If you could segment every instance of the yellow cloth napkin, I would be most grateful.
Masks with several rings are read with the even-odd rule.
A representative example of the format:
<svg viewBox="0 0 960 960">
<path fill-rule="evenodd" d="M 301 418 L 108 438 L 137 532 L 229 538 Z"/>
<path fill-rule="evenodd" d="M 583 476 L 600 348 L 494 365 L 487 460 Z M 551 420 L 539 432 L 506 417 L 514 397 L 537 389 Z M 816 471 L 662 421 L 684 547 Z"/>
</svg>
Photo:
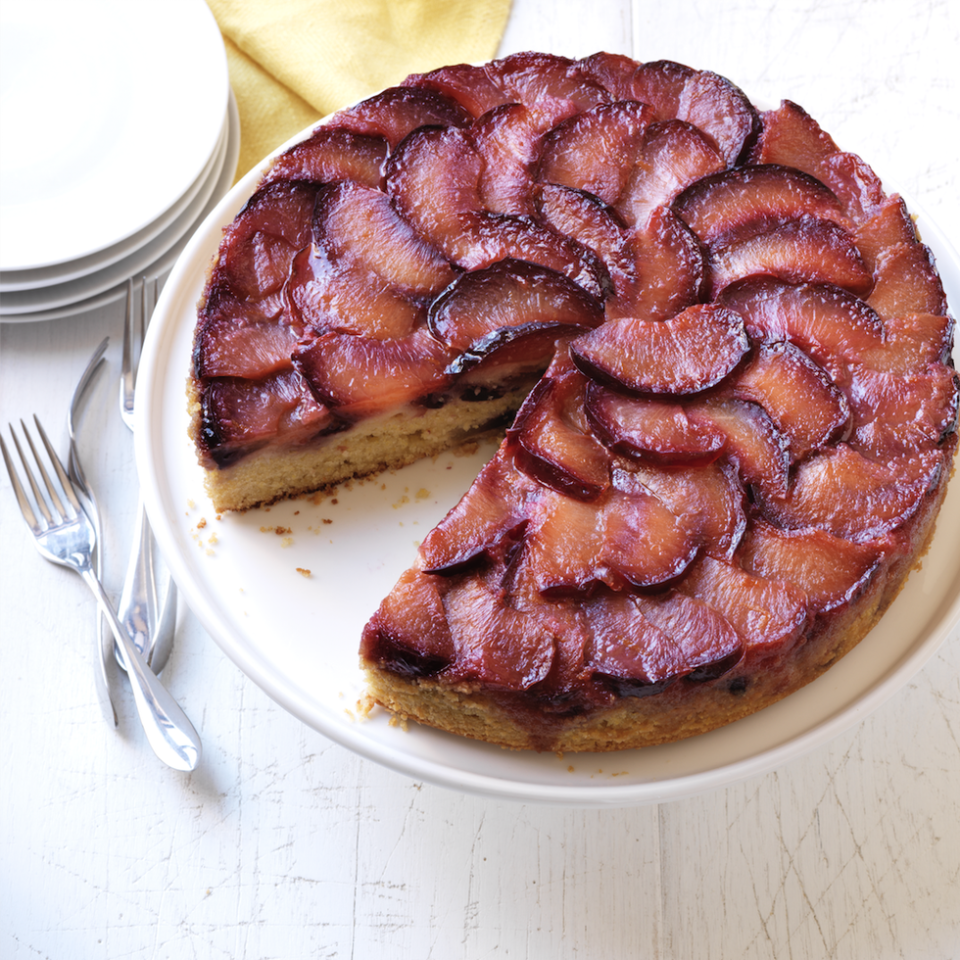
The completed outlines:
<svg viewBox="0 0 960 960">
<path fill-rule="evenodd" d="M 237 179 L 279 145 L 321 117 L 402 80 L 411 73 L 424 72 L 447 64 L 482 61 L 494 57 L 507 21 L 511 0 L 207 0 L 224 38 L 231 82 L 240 113 L 241 143 Z"/>
</svg>

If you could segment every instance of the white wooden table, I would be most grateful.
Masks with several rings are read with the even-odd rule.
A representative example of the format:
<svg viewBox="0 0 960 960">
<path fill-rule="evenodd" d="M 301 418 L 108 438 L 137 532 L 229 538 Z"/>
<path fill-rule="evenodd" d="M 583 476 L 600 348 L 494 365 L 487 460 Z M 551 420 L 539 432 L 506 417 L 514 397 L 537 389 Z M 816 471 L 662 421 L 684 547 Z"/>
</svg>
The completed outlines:
<svg viewBox="0 0 960 960">
<path fill-rule="evenodd" d="M 40 561 L 29 542 L 4 476 L 0 493 L 0 957 L 27 958 L 463 958 L 845 958 L 954 958 L 960 955 L 960 638 L 956 630 L 935 657 L 897 696 L 830 744 L 765 776 L 679 802 L 619 810 L 573 810 L 490 801 L 419 783 L 356 757 L 286 714 L 229 662 L 184 608 L 165 679 L 202 732 L 206 757 L 192 776 L 163 769 L 148 749 L 125 691 L 118 733 L 104 726 L 93 692 L 92 603 L 78 577 Z M 722 72 L 763 102 L 795 99 L 836 137 L 910 192 L 956 240 L 960 214 L 960 5 L 944 0 L 734 0 L 728 3 L 516 0 L 501 52 L 539 48 L 578 57 L 604 48 L 646 60 L 668 58 Z M 83 319 L 0 326 L 0 420 L 38 413 L 62 443 L 64 410 L 84 360 L 105 332 L 112 336 L 109 371 L 92 392 L 81 432 L 88 472 L 110 510 L 107 581 L 117 590 L 135 498 L 131 442 L 114 410 L 114 382 L 119 363 L 120 311 L 109 310 Z"/>
</svg>

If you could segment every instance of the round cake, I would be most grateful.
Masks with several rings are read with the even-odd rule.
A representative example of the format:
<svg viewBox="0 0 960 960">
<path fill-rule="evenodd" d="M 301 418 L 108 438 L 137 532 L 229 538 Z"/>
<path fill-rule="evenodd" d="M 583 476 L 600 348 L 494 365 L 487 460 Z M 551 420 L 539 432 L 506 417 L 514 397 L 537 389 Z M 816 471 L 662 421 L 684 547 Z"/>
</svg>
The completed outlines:
<svg viewBox="0 0 960 960">
<path fill-rule="evenodd" d="M 952 361 L 953 326 L 935 264 L 900 197 L 888 193 L 863 159 L 841 150 L 808 114 L 790 101 L 761 114 L 732 82 L 708 71 L 605 54 L 578 60 L 527 52 L 479 66 L 459 65 L 416 76 L 334 116 L 277 158 L 224 236 L 200 305 L 189 388 L 192 433 L 216 509 L 241 510 L 412 462 L 490 430 L 507 430 L 499 449 L 455 508 L 432 531 L 364 630 L 359 646 L 372 704 L 451 732 L 510 747 L 560 751 L 621 749 L 663 743 L 709 730 L 759 710 L 813 680 L 864 637 L 891 603 L 931 538 L 957 449 L 958 380 Z"/>
</svg>

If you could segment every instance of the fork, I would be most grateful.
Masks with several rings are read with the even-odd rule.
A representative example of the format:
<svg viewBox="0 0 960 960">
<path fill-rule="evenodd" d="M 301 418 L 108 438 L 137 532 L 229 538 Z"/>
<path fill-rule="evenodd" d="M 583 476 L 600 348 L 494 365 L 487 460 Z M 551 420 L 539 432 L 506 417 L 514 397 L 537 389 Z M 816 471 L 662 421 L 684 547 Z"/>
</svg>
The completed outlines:
<svg viewBox="0 0 960 960">
<path fill-rule="evenodd" d="M 35 539 L 37 549 L 45 559 L 73 570 L 80 575 L 96 598 L 118 645 L 133 689 L 136 707 L 150 745 L 159 758 L 175 769 L 189 772 L 195 768 L 201 756 L 201 743 L 195 728 L 174 699 L 147 665 L 115 612 L 93 567 L 93 555 L 96 544 L 96 532 L 91 521 L 82 508 L 73 485 L 38 419 L 34 416 L 35 425 L 70 510 L 65 509 L 24 422 L 19 421 L 47 493 L 45 498 L 31 470 L 13 428 L 9 428 L 41 519 L 37 517 L 22 485 L 5 443 L 0 435 L 0 450 L 23 516 Z"/>
<path fill-rule="evenodd" d="M 154 564 L 154 538 L 145 512 L 142 496 L 138 496 L 137 516 L 133 541 L 117 613 L 151 668 L 158 673 L 163 669 L 172 647 L 175 628 L 177 593 L 173 578 L 169 578 L 163 606 L 159 613 L 156 575 Z M 141 300 L 140 323 L 136 322 L 133 279 L 128 281 L 120 382 L 120 410 L 123 421 L 130 430 L 134 431 L 134 408 L 136 377 L 144 337 L 149 315 L 146 277 L 141 282 Z M 156 300 L 157 283 L 154 279 L 152 299 Z"/>
<path fill-rule="evenodd" d="M 67 471 L 86 513 L 94 527 L 97 543 L 100 544 L 102 526 L 99 508 L 96 498 L 86 479 L 78 453 L 76 422 L 80 402 L 93 378 L 104 362 L 104 354 L 109 343 L 109 337 L 103 339 L 93 353 L 77 384 L 68 409 L 67 426 L 69 441 Z M 98 663 L 95 675 L 97 692 L 104 715 L 114 726 L 118 726 L 118 717 L 113 697 L 114 678 L 109 663 L 113 648 L 113 642 L 103 629 L 103 616 L 98 609 L 96 620 L 96 636 L 98 652 Z M 96 575 L 102 580 L 102 549 L 94 549 Z"/>
</svg>

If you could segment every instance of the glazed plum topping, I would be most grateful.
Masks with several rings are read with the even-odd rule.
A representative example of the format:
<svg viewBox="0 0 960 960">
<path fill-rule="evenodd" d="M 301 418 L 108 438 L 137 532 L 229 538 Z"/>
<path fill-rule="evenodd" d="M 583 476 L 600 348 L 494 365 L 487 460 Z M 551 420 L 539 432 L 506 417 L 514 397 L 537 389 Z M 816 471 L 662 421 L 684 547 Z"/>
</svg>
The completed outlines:
<svg viewBox="0 0 960 960">
<path fill-rule="evenodd" d="M 654 596 L 637 596 L 634 601 L 647 620 L 671 638 L 684 659 L 682 673 L 694 681 L 704 681 L 718 678 L 735 666 L 742 656 L 743 644 L 739 635 L 727 619 L 704 602 L 687 596 L 675 590 L 671 590 L 665 594 Z"/>
<path fill-rule="evenodd" d="M 316 201 L 313 241 L 330 260 L 360 265 L 397 290 L 409 294 L 433 297 L 454 280 L 458 273 L 440 251 L 426 243 L 398 214 L 384 193 L 347 181 L 342 181 L 322 190 Z"/>
<path fill-rule="evenodd" d="M 864 354 L 883 351 L 885 333 L 883 324 L 876 312 L 852 294 L 830 285 L 812 283 L 790 284 L 766 277 L 750 279 L 725 288 L 717 302 L 738 312 L 743 318 L 747 332 L 753 342 L 791 341 L 810 356 L 842 390 L 849 382 L 849 366 L 859 363 Z"/>
<path fill-rule="evenodd" d="M 702 247 L 690 229 L 667 207 L 660 207 L 652 213 L 643 228 L 635 228 L 627 235 L 620 254 L 619 263 L 626 261 L 628 267 L 610 271 L 615 283 L 615 294 L 607 303 L 607 318 L 640 317 L 649 320 L 667 320 L 700 300 L 705 277 L 705 267 Z"/>
<path fill-rule="evenodd" d="M 848 216 L 856 222 L 868 219 L 878 211 L 885 198 L 881 183 L 872 170 L 856 155 L 841 152 L 833 140 L 805 110 L 790 101 L 784 100 L 778 109 L 762 114 L 762 131 L 750 157 L 755 163 L 780 165 L 797 168 L 823 182 L 840 200 Z"/>
<path fill-rule="evenodd" d="M 388 141 L 381 136 L 360 134 L 324 126 L 319 128 L 307 139 L 297 144 L 279 157 L 264 178 L 264 183 L 286 180 L 295 181 L 300 180 L 320 184 L 347 179 L 376 189 L 381 183 L 381 169 L 389 149 Z"/>
<path fill-rule="evenodd" d="M 747 351 L 749 345 L 740 315 L 731 310 L 710 304 L 700 304 L 690 307 L 671 319 L 660 321 L 632 318 L 613 320 L 571 342 L 571 356 L 579 368 L 598 381 L 639 394 L 660 394 L 676 396 L 698 393 L 718 383 L 733 370 Z"/>
<path fill-rule="evenodd" d="M 382 340 L 344 332 L 330 331 L 299 345 L 293 355 L 293 361 L 321 402 L 335 409 L 338 417 L 352 421 L 414 401 L 424 395 L 441 392 L 450 384 L 450 377 L 444 372 L 452 357 L 451 352 L 433 338 L 425 328 L 420 327 L 407 337 Z"/>
<path fill-rule="evenodd" d="M 285 292 L 290 315 L 306 336 L 314 337 L 331 330 L 382 340 L 409 336 L 425 321 L 426 307 L 423 298 L 405 295 L 362 264 L 347 259 L 333 263 L 318 245 L 309 245 L 294 260 Z"/>
<path fill-rule="evenodd" d="M 209 299 L 205 306 L 203 320 L 196 330 L 193 359 L 196 375 L 202 377 L 240 377 L 254 380 L 263 379 L 292 367 L 290 357 L 298 339 L 298 332 L 290 324 L 281 322 L 274 318 L 255 319 L 234 296 L 228 294 L 217 298 L 215 306 Z"/>
<path fill-rule="evenodd" d="M 395 588 L 383 601 L 380 607 L 365 627 L 361 639 L 361 656 L 402 676 L 415 677 L 434 676 L 450 664 L 456 653 L 441 596 L 435 581 L 416 570 L 409 570 L 402 575 Z"/>
<path fill-rule="evenodd" d="M 628 225 L 642 227 L 654 210 L 661 206 L 670 204 L 681 191 L 700 178 L 725 169 L 726 163 L 711 139 L 696 127 L 678 120 L 651 123 L 647 126 L 631 172 L 623 189 L 613 205 Z"/>
<path fill-rule="evenodd" d="M 636 480 L 649 490 L 673 513 L 692 539 L 699 543 L 703 552 L 722 559 L 729 559 L 740 542 L 747 525 L 745 490 L 733 466 L 719 461 L 707 465 L 690 467 L 680 470 L 658 467 L 645 462 L 636 463 L 632 468 Z"/>
<path fill-rule="evenodd" d="M 826 613 L 848 602 L 862 589 L 878 566 L 883 553 L 882 541 L 856 543 L 835 536 L 822 529 L 810 528 L 784 530 L 758 520 L 746 536 L 737 555 L 745 570 L 757 576 L 772 580 L 790 580 L 805 591 L 812 612 Z"/>
<path fill-rule="evenodd" d="M 762 344 L 754 352 L 748 364 L 732 379 L 729 389 L 732 395 L 757 404 L 764 409 L 788 442 L 791 459 L 795 461 L 803 458 L 811 451 L 841 436 L 848 424 L 850 411 L 845 395 L 833 383 L 824 370 L 812 361 L 807 355 L 788 340 Z"/>
<path fill-rule="evenodd" d="M 756 276 L 774 277 L 791 284 L 808 282 L 835 285 L 859 296 L 869 293 L 873 285 L 873 276 L 866 268 L 850 234 L 830 221 L 806 216 L 784 222 L 768 231 L 711 247 L 708 262 L 711 298 L 717 297 L 724 288 L 736 281 Z"/>
<path fill-rule="evenodd" d="M 613 209 L 591 194 L 584 191 L 551 184 L 542 184 L 537 192 L 537 209 L 544 222 L 559 233 L 575 237 L 579 242 L 598 256 L 606 269 L 617 294 L 631 280 L 635 279 L 635 258 L 626 250 L 627 230 Z"/>
<path fill-rule="evenodd" d="M 434 90 L 412 87 L 400 86 L 387 89 L 353 107 L 339 111 L 331 122 L 332 128 L 345 130 L 362 135 L 383 137 L 393 150 L 412 131 L 425 127 L 460 127 L 469 125 L 472 117 L 458 102 Z"/>
<path fill-rule="evenodd" d="M 596 326 L 604 319 L 600 302 L 571 280 L 557 271 L 522 260 L 507 258 L 496 261 L 490 266 L 464 274 L 432 302 L 427 319 L 430 330 L 437 339 L 459 353 L 471 353 L 478 358 L 487 356 L 505 340 L 497 335 L 506 330 L 515 330 L 525 336 L 548 331 L 546 361 L 552 356 L 552 342 L 563 334 L 571 335 Z"/>
<path fill-rule="evenodd" d="M 402 82 L 402 86 L 413 86 L 434 90 L 457 102 L 475 118 L 500 105 L 515 101 L 491 80 L 483 67 L 469 64 L 459 64 L 440 68 L 425 74 L 412 75 Z"/>
<path fill-rule="evenodd" d="M 516 548 L 528 523 L 525 502 L 536 493 L 536 485 L 525 475 L 511 470 L 511 461 L 498 455 L 484 467 L 468 493 L 430 532 L 421 544 L 418 563 L 425 572 L 446 575 L 458 573 L 482 560 L 494 564 L 506 563 Z"/>
<path fill-rule="evenodd" d="M 544 183 L 568 187 L 587 192 L 608 204 L 614 203 L 624 190 L 634 160 L 640 155 L 646 128 L 653 118 L 653 111 L 648 105 L 632 101 L 603 104 L 581 113 L 555 126 L 545 138 L 540 156 L 538 179 Z"/>
<path fill-rule="evenodd" d="M 882 463 L 867 458 L 846 444 L 839 444 L 813 456 L 799 464 L 789 490 L 784 497 L 761 496 L 758 501 L 759 510 L 768 521 L 785 529 L 816 527 L 841 538 L 862 542 L 896 530 L 919 510 L 926 495 L 934 486 L 943 468 L 943 457 L 938 451 L 928 451 Z"/>
<path fill-rule="evenodd" d="M 790 462 L 789 443 L 766 411 L 758 405 L 731 398 L 714 397 L 709 399 L 690 403 L 688 408 L 692 419 L 725 436 L 724 456 L 736 466 L 744 483 L 768 490 L 776 495 L 786 493 Z"/>
<path fill-rule="evenodd" d="M 484 165 L 479 187 L 480 200 L 489 212 L 532 216 L 534 212 L 535 168 L 541 154 L 541 141 L 546 133 L 575 111 L 576 107 L 567 100 L 550 100 L 530 107 L 517 103 L 501 106 L 482 116 L 472 127 L 473 138 Z"/>
<path fill-rule="evenodd" d="M 679 464 L 706 463 L 716 459 L 724 448 L 726 436 L 707 419 L 689 416 L 683 404 L 669 400 L 624 395 L 591 381 L 587 388 L 585 408 L 591 425 L 608 446 L 619 453 L 646 457 L 665 464 Z"/>
<path fill-rule="evenodd" d="M 600 594 L 584 603 L 583 608 L 592 635 L 585 654 L 585 664 L 591 675 L 622 697 L 641 697 L 660 693 L 686 671 L 686 661 L 680 647 L 662 630 L 649 621 L 639 609 L 632 596 Z"/>
<path fill-rule="evenodd" d="M 575 62 L 566 58 L 548 54 L 529 52 L 521 52 L 486 64 L 486 73 L 493 83 L 505 92 L 512 101 L 533 102 L 545 99 L 569 100 L 573 102 L 579 110 L 585 110 L 597 104 L 607 102 L 612 99 L 607 91 L 577 70 Z"/>
<path fill-rule="evenodd" d="M 329 409 L 316 401 L 303 379 L 296 371 L 291 370 L 260 381 L 254 381 L 238 378 L 217 378 L 208 382 L 202 396 L 200 435 L 207 453 L 215 463 L 225 466 L 256 449 L 269 444 L 287 445 L 307 442 L 314 437 L 337 428 Z"/>
<path fill-rule="evenodd" d="M 526 530 L 516 576 L 529 579 L 543 596 L 561 596 L 590 593 L 603 584 L 616 591 L 632 587 L 648 587 L 667 583 L 681 574 L 690 564 L 697 552 L 697 545 L 670 511 L 648 490 L 630 476 L 615 470 L 612 485 L 595 501 L 586 503 L 545 488 L 533 505 L 530 525 Z"/>
<path fill-rule="evenodd" d="M 929 248 L 919 243 L 902 243 L 889 248 L 880 256 L 876 269 L 876 282 L 867 302 L 883 318 L 915 314 L 945 314 L 947 310 L 946 297 Z"/>
<path fill-rule="evenodd" d="M 508 435 L 515 442 L 514 459 L 520 469 L 538 482 L 576 499 L 587 501 L 595 500 L 609 487 L 612 458 L 609 451 L 590 433 L 583 407 L 585 379 L 577 370 L 569 370 L 559 375 L 545 377 L 530 394 L 522 407 Z"/>
<path fill-rule="evenodd" d="M 766 657 L 783 655 L 795 646 L 802 636 L 808 617 L 807 599 L 802 591 L 788 581 L 767 579 L 747 572 L 737 564 L 705 555 L 694 566 L 678 587 L 680 591 L 707 604 L 726 619 L 737 632 L 743 643 L 745 665 L 752 665 Z"/>
<path fill-rule="evenodd" d="M 850 406 L 853 414 L 854 428 L 850 438 L 851 445 L 873 459 L 883 460 L 936 446 L 957 429 L 958 395 L 960 389 L 956 372 L 942 364 L 933 364 L 925 370 L 905 376 L 872 371 L 864 367 L 857 370 L 850 391 Z"/>
<path fill-rule="evenodd" d="M 384 168 L 386 192 L 400 213 L 425 241 L 442 252 L 454 262 L 460 262 L 471 247 L 464 235 L 464 214 L 479 211 L 482 207 L 479 195 L 479 184 L 483 169 L 483 161 L 469 135 L 460 129 L 425 128 L 412 132 L 388 159 Z"/>
<path fill-rule="evenodd" d="M 702 178 L 683 191 L 673 202 L 673 210 L 704 243 L 725 245 L 734 239 L 770 229 L 774 225 L 807 215 L 830 221 L 849 231 L 854 226 L 843 212 L 836 196 L 819 181 L 794 169 L 775 165 L 733 167 L 721 173 Z"/>
<path fill-rule="evenodd" d="M 257 300 L 281 290 L 294 257 L 308 241 L 311 229 L 317 186 L 306 182 L 284 180 L 266 185 L 254 194 L 225 233 L 211 283 L 213 287 L 226 287 L 239 298 Z"/>
</svg>

